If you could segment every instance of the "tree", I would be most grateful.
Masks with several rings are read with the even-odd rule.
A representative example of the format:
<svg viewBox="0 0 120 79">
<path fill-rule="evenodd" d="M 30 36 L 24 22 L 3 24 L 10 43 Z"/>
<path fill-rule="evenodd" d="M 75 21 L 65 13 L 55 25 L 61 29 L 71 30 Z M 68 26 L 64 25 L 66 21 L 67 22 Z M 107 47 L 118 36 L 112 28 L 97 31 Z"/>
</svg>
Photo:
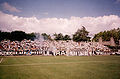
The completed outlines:
<svg viewBox="0 0 120 79">
<path fill-rule="evenodd" d="M 62 33 L 56 34 L 55 32 L 54 36 L 55 36 L 54 40 L 63 40 L 63 36 L 64 37 Z"/>
<path fill-rule="evenodd" d="M 29 39 L 27 40 L 31 39 L 29 40 L 34 40 L 36 37 L 35 33 L 26 33 L 22 31 L 16 31 L 8 32 L 4 32 L 0 31 L 0 41 L 4 40 L 4 39 L 8 40 L 7 39 L 12 41 L 16 40 L 17 41 L 22 41 L 24 39 Z"/>
<path fill-rule="evenodd" d="M 40 34 L 43 36 L 44 40 L 52 40 L 51 36 L 45 33 Z"/>
<path fill-rule="evenodd" d="M 36 37 L 35 33 L 30 33 L 26 34 L 26 37 L 24 37 L 28 40 L 31 39 L 29 40 L 34 40 Z"/>
<path fill-rule="evenodd" d="M 16 40 L 21 41 L 26 38 L 26 36 L 25 32 L 21 31 L 12 31 L 11 34 L 11 39 L 12 41 Z"/>
<path fill-rule="evenodd" d="M 10 32 L 4 32 L 0 31 L 0 41 L 4 40 L 5 38 L 6 40 L 11 38 L 11 36 Z"/>
<path fill-rule="evenodd" d="M 70 36 L 69 35 L 65 35 L 63 38 L 63 40 L 71 40 Z"/>
<path fill-rule="evenodd" d="M 88 32 L 84 26 L 82 26 L 82 28 L 77 30 L 77 33 L 76 31 L 74 35 L 73 33 L 73 41 L 79 42 L 82 41 L 90 41 L 90 37 L 88 37 L 89 32 Z"/>
<path fill-rule="evenodd" d="M 98 41 L 99 38 L 102 37 L 103 41 L 110 41 L 110 38 L 113 37 L 115 41 L 116 44 L 119 44 L 120 36 L 120 29 L 118 28 L 116 29 L 114 29 L 106 31 L 100 32 L 96 34 L 95 35 L 93 39 L 93 40 Z"/>
</svg>

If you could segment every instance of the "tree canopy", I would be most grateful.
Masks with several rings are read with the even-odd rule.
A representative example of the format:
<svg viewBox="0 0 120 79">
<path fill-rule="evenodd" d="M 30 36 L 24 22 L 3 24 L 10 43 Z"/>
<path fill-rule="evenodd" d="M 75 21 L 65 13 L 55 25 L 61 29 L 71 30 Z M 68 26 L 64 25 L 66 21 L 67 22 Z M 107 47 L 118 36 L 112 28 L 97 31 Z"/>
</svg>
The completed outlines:
<svg viewBox="0 0 120 79">
<path fill-rule="evenodd" d="M 66 40 L 64 41 L 68 40 L 72 40 L 71 39 L 69 35 L 63 35 L 62 33 L 56 34 L 55 32 L 54 36 L 55 36 L 54 40 Z"/>
<path fill-rule="evenodd" d="M 63 40 L 71 40 L 70 36 L 69 35 L 65 35 L 63 38 Z"/>
<path fill-rule="evenodd" d="M 42 33 L 41 35 L 42 35 L 44 40 L 52 40 L 51 36 L 50 35 L 46 33 Z"/>
<path fill-rule="evenodd" d="M 93 39 L 93 40 L 98 41 L 101 36 L 103 40 L 104 41 L 110 41 L 110 38 L 113 37 L 115 41 L 116 44 L 120 43 L 118 42 L 120 38 L 120 29 L 118 28 L 116 29 L 114 29 L 106 31 L 100 32 L 96 34 L 95 35 Z"/>
<path fill-rule="evenodd" d="M 74 35 L 73 33 L 73 41 L 79 42 L 82 41 L 89 41 L 90 39 L 90 37 L 88 37 L 89 32 L 88 32 L 84 26 L 82 26 L 82 28 L 77 30 L 77 33 L 76 31 Z"/>
<path fill-rule="evenodd" d="M 3 39 L 14 41 L 14 40 L 21 41 L 24 39 L 27 39 L 34 40 L 36 36 L 35 35 L 34 33 L 26 33 L 22 31 L 16 31 L 8 32 L 4 32 L 0 31 L 0 41 L 5 40 Z"/>
<path fill-rule="evenodd" d="M 20 41 L 24 39 L 30 40 L 28 39 L 33 40 L 38 37 L 37 36 L 35 33 L 26 33 L 23 31 L 18 31 L 6 32 L 0 31 L 0 41 L 4 40 L 4 39 L 8 40 L 6 39 L 13 41 L 15 40 Z M 94 35 L 93 39 L 92 40 L 98 41 L 99 38 L 102 37 L 103 41 L 110 41 L 110 38 L 113 37 L 115 41 L 116 44 L 118 44 L 120 39 L 120 28 L 116 28 L 118 29 L 114 29 L 106 31 L 100 32 Z M 82 28 L 77 30 L 73 35 L 73 36 L 72 40 L 77 42 L 86 41 L 90 41 L 90 37 L 88 35 L 89 33 L 83 25 Z M 56 34 L 55 32 L 54 36 L 54 40 L 61 40 L 66 41 L 67 40 L 71 40 L 71 39 L 70 35 L 64 35 L 61 33 Z M 43 36 L 44 40 L 53 40 L 50 35 L 51 34 L 44 33 L 40 34 Z"/>
</svg>

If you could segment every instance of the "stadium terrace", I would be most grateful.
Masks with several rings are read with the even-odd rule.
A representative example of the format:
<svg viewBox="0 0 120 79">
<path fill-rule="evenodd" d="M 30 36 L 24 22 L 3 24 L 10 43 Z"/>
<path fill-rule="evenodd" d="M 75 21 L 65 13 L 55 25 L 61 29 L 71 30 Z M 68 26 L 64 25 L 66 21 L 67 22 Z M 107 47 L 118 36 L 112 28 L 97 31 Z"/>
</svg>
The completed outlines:
<svg viewBox="0 0 120 79">
<path fill-rule="evenodd" d="M 36 41 L 26 40 L 26 39 L 19 42 L 20 41 L 15 41 L 5 40 L 1 41 L 0 48 L 0 55 L 5 56 L 9 56 L 24 55 L 35 55 L 50 56 L 59 56 L 63 55 L 68 56 L 85 56 L 100 55 L 110 55 L 110 49 L 107 47 L 103 45 L 98 42 L 75 42 L 71 40 L 67 41 L 52 41 L 46 40 L 42 41 L 34 40 Z"/>
</svg>

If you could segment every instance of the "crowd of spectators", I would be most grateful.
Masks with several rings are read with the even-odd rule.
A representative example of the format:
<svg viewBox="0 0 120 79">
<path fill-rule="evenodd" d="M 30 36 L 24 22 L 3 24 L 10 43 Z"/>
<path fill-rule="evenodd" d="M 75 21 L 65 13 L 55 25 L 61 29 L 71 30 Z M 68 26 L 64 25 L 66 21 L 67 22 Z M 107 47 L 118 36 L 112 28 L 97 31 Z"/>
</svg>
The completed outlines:
<svg viewBox="0 0 120 79">
<path fill-rule="evenodd" d="M 0 55 L 49 55 L 47 56 L 52 55 L 54 56 L 59 55 L 74 56 L 81 56 L 85 55 L 89 56 L 94 55 L 98 55 L 109 54 L 110 49 L 107 47 L 101 44 L 98 43 L 100 42 L 75 42 L 71 40 L 67 41 L 55 41 L 43 40 L 45 41 L 35 40 L 33 41 L 24 39 L 24 41 L 23 39 L 20 43 L 20 41 L 16 41 L 4 40 L 0 42 Z"/>
</svg>

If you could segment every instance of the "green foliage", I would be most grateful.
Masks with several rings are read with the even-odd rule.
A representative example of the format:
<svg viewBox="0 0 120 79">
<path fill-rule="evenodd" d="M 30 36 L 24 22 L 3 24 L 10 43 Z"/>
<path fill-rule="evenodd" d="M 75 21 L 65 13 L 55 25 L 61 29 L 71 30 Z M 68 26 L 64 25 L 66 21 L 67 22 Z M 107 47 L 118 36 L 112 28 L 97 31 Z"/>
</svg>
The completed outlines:
<svg viewBox="0 0 120 79">
<path fill-rule="evenodd" d="M 10 39 L 11 36 L 10 32 L 1 32 L 0 30 L 0 41 L 5 39 L 7 39 L 5 40 Z"/>
<path fill-rule="evenodd" d="M 71 40 L 70 36 L 69 35 L 65 35 L 63 38 L 63 40 Z"/>
<path fill-rule="evenodd" d="M 12 41 L 17 40 L 18 41 L 22 41 L 24 39 L 29 39 L 34 40 L 35 36 L 36 37 L 34 33 L 28 33 L 28 34 L 22 31 L 18 31 L 6 32 L 1 32 L 0 30 L 0 41 L 4 40 L 5 39 L 11 40 Z"/>
<path fill-rule="evenodd" d="M 64 41 L 68 40 L 72 40 L 71 39 L 69 35 L 65 35 L 65 37 L 62 33 L 56 34 L 57 33 L 54 34 L 55 38 L 53 39 L 58 40 L 66 40 Z"/>
<path fill-rule="evenodd" d="M 29 33 L 27 34 L 26 35 L 26 39 L 28 40 L 31 39 L 29 40 L 34 40 L 36 37 L 35 33 Z"/>
<path fill-rule="evenodd" d="M 102 37 L 103 41 L 110 41 L 110 38 L 113 37 L 115 41 L 116 44 L 120 43 L 118 42 L 120 38 L 120 29 L 118 28 L 119 29 L 114 29 L 107 31 L 100 32 L 96 34 L 95 35 L 93 39 L 93 40 L 98 41 L 99 38 Z"/>
<path fill-rule="evenodd" d="M 11 39 L 12 41 L 16 40 L 20 41 L 24 39 L 25 37 L 26 39 L 26 36 L 25 32 L 21 31 L 12 31 L 11 34 Z"/>
<path fill-rule="evenodd" d="M 62 33 L 56 34 L 57 33 L 54 34 L 55 38 L 53 39 L 58 40 L 63 40 L 63 34 Z"/>
<path fill-rule="evenodd" d="M 40 34 L 43 36 L 44 40 L 52 40 L 51 36 L 45 33 Z"/>
<path fill-rule="evenodd" d="M 79 42 L 82 41 L 89 41 L 90 39 L 90 37 L 88 37 L 89 32 L 88 32 L 84 26 L 82 26 L 82 28 L 77 30 L 77 33 L 76 31 L 74 35 L 73 33 L 73 41 Z"/>
</svg>

